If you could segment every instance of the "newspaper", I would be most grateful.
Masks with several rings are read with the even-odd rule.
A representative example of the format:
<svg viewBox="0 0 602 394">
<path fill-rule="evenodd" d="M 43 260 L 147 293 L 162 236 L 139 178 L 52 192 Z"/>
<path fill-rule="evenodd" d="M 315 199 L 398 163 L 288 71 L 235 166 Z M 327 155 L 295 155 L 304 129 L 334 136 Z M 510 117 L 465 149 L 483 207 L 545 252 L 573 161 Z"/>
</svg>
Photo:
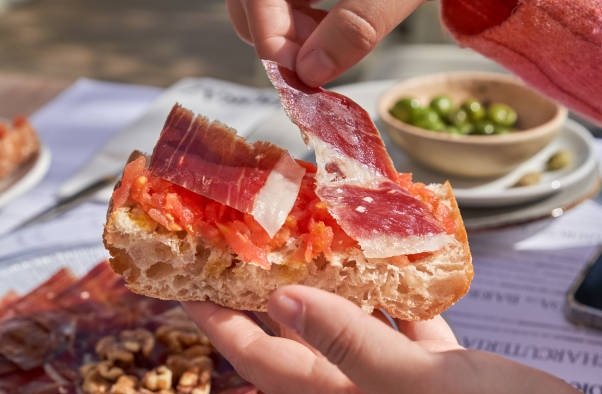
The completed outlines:
<svg viewBox="0 0 602 394">
<path fill-rule="evenodd" d="M 539 222 L 516 228 L 480 234 L 469 235 L 474 261 L 475 277 L 468 295 L 445 314 L 462 345 L 469 348 L 494 352 L 528 365 L 547 371 L 566 380 L 586 393 L 602 393 L 602 332 L 572 325 L 564 318 L 563 309 L 566 291 L 587 261 L 593 257 L 602 241 L 602 200 L 591 200 L 555 220 Z"/>
<path fill-rule="evenodd" d="M 39 135 L 42 144 L 51 151 L 51 165 L 44 179 L 30 191 L 0 208 L 0 245 L 7 245 L 2 237 L 25 219 L 50 206 L 56 201 L 58 189 L 62 183 L 71 176 L 92 157 L 100 147 L 127 125 L 139 117 L 160 93 L 160 89 L 150 87 L 115 83 L 102 82 L 86 79 L 80 79 L 31 117 L 31 121 Z M 15 247 L 21 244 L 12 244 L 0 249 L 0 257 L 16 252 Z"/>
</svg>

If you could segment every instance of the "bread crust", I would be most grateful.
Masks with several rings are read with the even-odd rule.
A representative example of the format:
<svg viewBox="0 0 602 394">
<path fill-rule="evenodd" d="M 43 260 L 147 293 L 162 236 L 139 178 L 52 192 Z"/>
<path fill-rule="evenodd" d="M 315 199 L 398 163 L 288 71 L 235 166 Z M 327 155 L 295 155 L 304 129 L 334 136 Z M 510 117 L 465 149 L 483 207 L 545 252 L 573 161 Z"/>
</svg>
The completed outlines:
<svg viewBox="0 0 602 394">
<path fill-rule="evenodd" d="M 273 264 L 269 271 L 255 265 L 241 262 L 231 250 L 210 247 L 199 238 L 184 232 L 170 232 L 149 218 L 141 209 L 131 206 L 115 208 L 110 202 L 103 237 L 104 244 L 111 254 L 110 263 L 114 271 L 123 276 L 129 289 L 134 292 L 156 298 L 182 301 L 208 300 L 233 309 L 257 311 L 265 311 L 269 295 L 278 287 L 289 284 L 301 284 L 320 288 L 343 296 L 369 312 L 376 308 L 382 308 L 392 316 L 404 320 L 422 320 L 431 318 L 447 309 L 467 292 L 473 276 L 473 270 L 466 232 L 450 184 L 428 186 L 452 209 L 457 222 L 455 240 L 441 250 L 401 267 L 386 259 L 366 259 L 358 248 L 343 255 L 336 255 L 328 262 L 322 255 L 308 263 L 298 261 L 292 257 L 295 244 L 274 252 L 282 264 Z M 137 158 L 141 154 L 133 153 L 130 160 Z"/>
</svg>

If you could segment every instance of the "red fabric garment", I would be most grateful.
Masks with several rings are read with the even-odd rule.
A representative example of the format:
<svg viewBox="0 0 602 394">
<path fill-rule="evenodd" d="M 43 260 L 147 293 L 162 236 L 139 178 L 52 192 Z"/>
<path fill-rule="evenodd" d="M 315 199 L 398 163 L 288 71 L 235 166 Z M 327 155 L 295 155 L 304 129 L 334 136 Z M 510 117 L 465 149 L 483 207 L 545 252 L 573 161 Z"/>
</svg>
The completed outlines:
<svg viewBox="0 0 602 394">
<path fill-rule="evenodd" d="M 442 0 L 442 20 L 460 44 L 471 48 L 501 64 L 547 95 L 556 99 L 572 109 L 602 124 L 602 0 Z"/>
</svg>

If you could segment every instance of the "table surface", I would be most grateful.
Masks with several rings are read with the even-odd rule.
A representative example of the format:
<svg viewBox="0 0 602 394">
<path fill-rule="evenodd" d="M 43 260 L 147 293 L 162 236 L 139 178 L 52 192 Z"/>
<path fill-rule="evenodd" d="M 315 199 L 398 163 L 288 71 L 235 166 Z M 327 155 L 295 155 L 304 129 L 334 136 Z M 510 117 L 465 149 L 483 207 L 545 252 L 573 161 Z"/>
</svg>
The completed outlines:
<svg viewBox="0 0 602 394">
<path fill-rule="evenodd" d="M 24 115 L 29 116 L 67 87 L 74 81 L 66 80 L 52 80 L 41 78 L 10 75 L 0 75 L 0 117 L 11 118 L 17 115 Z"/>
</svg>

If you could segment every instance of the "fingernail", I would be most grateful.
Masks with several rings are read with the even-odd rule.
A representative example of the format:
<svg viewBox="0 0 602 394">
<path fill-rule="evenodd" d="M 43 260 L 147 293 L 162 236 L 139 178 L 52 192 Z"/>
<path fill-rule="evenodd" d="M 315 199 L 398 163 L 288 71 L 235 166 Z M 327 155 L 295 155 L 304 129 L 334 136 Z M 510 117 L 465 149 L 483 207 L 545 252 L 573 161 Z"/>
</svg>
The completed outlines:
<svg viewBox="0 0 602 394">
<path fill-rule="evenodd" d="M 300 302 L 285 295 L 277 295 L 272 301 L 268 307 L 268 314 L 277 322 L 295 330 L 296 332 L 301 334 L 303 330 L 303 307 Z"/>
<path fill-rule="evenodd" d="M 309 52 L 300 59 L 297 65 L 297 72 L 304 82 L 311 86 L 320 86 L 327 82 L 335 76 L 336 70 L 336 66 L 333 60 L 322 49 L 317 49 Z"/>
</svg>

